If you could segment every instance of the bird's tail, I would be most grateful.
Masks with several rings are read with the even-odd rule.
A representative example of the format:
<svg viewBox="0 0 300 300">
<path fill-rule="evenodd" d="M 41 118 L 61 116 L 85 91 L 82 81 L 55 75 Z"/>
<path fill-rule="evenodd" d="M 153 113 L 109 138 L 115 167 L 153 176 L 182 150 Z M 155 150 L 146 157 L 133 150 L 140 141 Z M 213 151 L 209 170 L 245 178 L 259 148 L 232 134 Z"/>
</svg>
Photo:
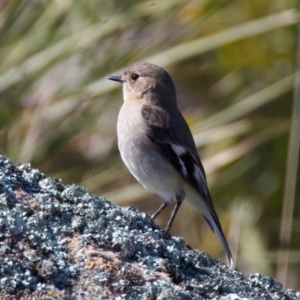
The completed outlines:
<svg viewBox="0 0 300 300">
<path fill-rule="evenodd" d="M 222 228 L 221 224 L 214 208 L 209 206 L 197 192 L 192 189 L 187 193 L 187 201 L 191 204 L 203 214 L 203 215 L 213 232 L 217 234 L 220 240 L 221 241 L 226 252 L 228 257 L 230 267 L 233 268 L 234 266 L 234 261 L 231 252 L 224 234 Z"/>
<path fill-rule="evenodd" d="M 221 241 L 226 252 L 228 257 L 230 267 L 233 268 L 234 266 L 234 261 L 228 244 L 224 234 L 219 220 L 217 215 L 215 211 L 211 214 L 211 218 L 209 220 L 205 215 L 204 217 L 212 230 L 212 231 L 216 233 Z"/>
</svg>

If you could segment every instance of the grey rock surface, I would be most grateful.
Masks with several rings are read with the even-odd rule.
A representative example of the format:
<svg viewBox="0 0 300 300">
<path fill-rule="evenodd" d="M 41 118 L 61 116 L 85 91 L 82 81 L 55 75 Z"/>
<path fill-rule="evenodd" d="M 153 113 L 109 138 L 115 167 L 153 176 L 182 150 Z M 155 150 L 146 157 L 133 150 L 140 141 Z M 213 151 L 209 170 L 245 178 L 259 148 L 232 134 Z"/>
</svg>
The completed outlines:
<svg viewBox="0 0 300 300">
<path fill-rule="evenodd" d="M 46 176 L 28 164 L 15 166 L 6 158 L 0 155 L 0 299 L 159 299 L 231 299 L 300 299 L 300 293 L 292 290 L 282 291 L 282 284 L 270 277 L 263 277 L 258 274 L 244 276 L 240 271 L 230 269 L 222 262 L 212 258 L 205 253 L 189 249 L 182 238 L 172 237 L 167 234 L 151 221 L 150 217 L 132 207 L 121 208 L 112 204 L 103 198 L 90 194 L 82 187 L 74 185 L 65 185 L 60 181 Z"/>
</svg>

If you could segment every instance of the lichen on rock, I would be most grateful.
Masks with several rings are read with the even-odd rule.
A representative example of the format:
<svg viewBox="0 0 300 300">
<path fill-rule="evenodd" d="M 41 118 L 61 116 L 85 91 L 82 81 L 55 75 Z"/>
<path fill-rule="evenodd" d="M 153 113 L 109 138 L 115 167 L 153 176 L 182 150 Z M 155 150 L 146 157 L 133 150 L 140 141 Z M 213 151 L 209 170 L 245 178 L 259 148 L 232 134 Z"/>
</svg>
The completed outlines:
<svg viewBox="0 0 300 300">
<path fill-rule="evenodd" d="M 15 166 L 4 156 L 0 156 L 0 299 L 30 299 L 204 299 L 300 299 L 300 292 L 289 290 L 283 293 L 281 283 L 270 277 L 263 277 L 258 274 L 246 276 L 236 270 L 232 270 L 224 263 L 211 257 L 205 253 L 189 249 L 182 238 L 169 236 L 151 221 L 150 217 L 132 207 L 118 207 L 101 197 L 90 194 L 85 188 L 74 185 L 65 185 L 60 181 L 47 176 L 27 164 Z"/>
</svg>

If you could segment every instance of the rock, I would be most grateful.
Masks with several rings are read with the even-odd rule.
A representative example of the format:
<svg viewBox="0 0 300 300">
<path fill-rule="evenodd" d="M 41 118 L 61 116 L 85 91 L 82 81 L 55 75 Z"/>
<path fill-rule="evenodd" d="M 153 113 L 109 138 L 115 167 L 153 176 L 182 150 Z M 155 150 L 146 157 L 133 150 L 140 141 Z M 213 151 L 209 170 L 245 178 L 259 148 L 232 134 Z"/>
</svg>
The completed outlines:
<svg viewBox="0 0 300 300">
<path fill-rule="evenodd" d="M 0 299 L 7 299 L 181 299 L 292 299 L 300 299 L 300 293 L 292 290 L 281 292 L 282 284 L 270 277 L 263 277 L 258 274 L 246 276 L 236 270 L 230 269 L 227 265 L 203 252 L 189 249 L 182 238 L 170 236 L 151 221 L 150 217 L 132 207 L 119 207 L 98 196 L 89 194 L 85 188 L 74 185 L 64 185 L 60 180 L 52 179 L 27 164 L 15 166 L 6 158 L 0 155 Z"/>
</svg>

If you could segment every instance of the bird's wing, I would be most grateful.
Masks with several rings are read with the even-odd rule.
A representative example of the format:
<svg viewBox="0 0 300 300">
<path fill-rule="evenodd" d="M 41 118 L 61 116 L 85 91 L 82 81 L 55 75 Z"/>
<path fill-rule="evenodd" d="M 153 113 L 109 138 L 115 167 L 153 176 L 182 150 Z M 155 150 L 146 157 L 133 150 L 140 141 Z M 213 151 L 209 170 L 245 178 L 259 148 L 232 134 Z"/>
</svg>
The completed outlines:
<svg viewBox="0 0 300 300">
<path fill-rule="evenodd" d="M 211 210 L 215 210 L 212 202 L 207 185 L 205 172 L 198 155 L 196 149 L 190 129 L 179 111 L 176 116 L 171 116 L 163 109 L 159 107 L 144 105 L 142 109 L 142 115 L 147 124 L 148 132 L 148 137 L 153 143 L 159 151 L 173 166 L 182 177 L 188 183 L 200 194 Z M 177 124 L 177 130 L 171 129 L 176 125 L 171 123 L 174 119 Z"/>
</svg>

